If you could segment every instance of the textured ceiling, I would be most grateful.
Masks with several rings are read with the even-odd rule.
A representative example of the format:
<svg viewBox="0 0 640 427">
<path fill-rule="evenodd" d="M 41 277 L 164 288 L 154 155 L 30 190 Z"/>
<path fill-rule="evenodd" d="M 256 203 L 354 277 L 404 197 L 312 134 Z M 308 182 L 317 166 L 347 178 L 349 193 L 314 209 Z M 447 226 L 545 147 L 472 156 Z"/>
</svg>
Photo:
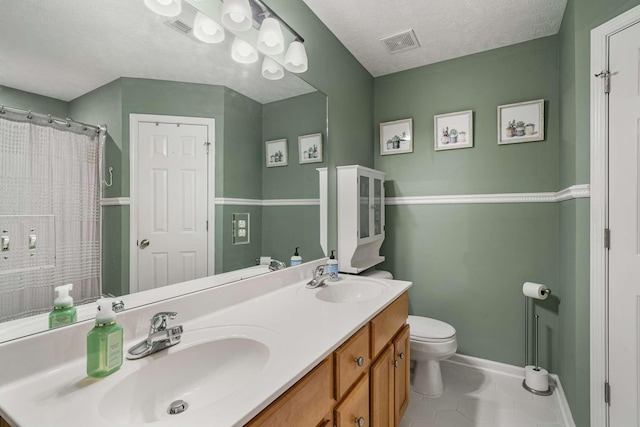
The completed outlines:
<svg viewBox="0 0 640 427">
<path fill-rule="evenodd" d="M 395 0 L 391 1 L 351 0 L 303 0 L 366 69 L 375 77 L 441 61 L 555 34 L 559 31 L 567 0 Z M 393 54 L 389 54 L 379 39 L 399 33 L 412 28 L 421 44 L 419 48 Z"/>
<path fill-rule="evenodd" d="M 226 40 L 216 46 L 196 41 L 164 25 L 165 19 L 145 8 L 143 0 L 0 0 L 0 85 L 69 101 L 120 77 L 145 78 L 220 85 L 225 85 L 263 104 L 316 90 L 294 75 L 285 71 L 285 79 L 274 82 L 261 77 L 261 62 L 249 65 L 239 65 L 230 58 L 231 37 L 227 34 Z"/>
</svg>

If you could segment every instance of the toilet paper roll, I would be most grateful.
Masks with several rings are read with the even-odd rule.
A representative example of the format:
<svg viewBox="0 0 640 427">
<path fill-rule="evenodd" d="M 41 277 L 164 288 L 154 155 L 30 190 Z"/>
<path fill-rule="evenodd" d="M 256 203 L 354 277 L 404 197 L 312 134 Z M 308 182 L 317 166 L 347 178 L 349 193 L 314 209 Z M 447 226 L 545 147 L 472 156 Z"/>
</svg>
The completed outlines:
<svg viewBox="0 0 640 427">
<path fill-rule="evenodd" d="M 540 284 L 529 282 L 525 282 L 522 289 L 523 293 L 526 297 L 535 298 L 535 299 L 544 300 L 548 297 L 551 292 L 547 286 Z"/>
<path fill-rule="evenodd" d="M 542 368 L 537 368 L 540 370 L 536 371 L 534 366 L 529 365 L 525 367 L 525 381 L 528 387 L 536 391 L 545 392 L 549 390 L 548 371 Z"/>
<path fill-rule="evenodd" d="M 272 257 L 260 257 L 260 265 L 270 265 L 272 259 L 270 258 Z"/>
</svg>

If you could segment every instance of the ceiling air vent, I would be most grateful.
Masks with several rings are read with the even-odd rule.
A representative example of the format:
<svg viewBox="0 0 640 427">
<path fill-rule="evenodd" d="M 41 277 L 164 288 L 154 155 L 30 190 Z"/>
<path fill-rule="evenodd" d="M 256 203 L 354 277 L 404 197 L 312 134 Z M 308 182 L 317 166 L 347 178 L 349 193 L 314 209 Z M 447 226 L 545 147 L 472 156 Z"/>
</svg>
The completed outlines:
<svg viewBox="0 0 640 427">
<path fill-rule="evenodd" d="M 178 19 L 174 19 L 176 20 L 171 20 L 163 22 L 167 25 L 167 26 L 183 34 L 190 34 L 193 29 L 192 27 Z"/>
<path fill-rule="evenodd" d="M 403 32 L 380 39 L 383 44 L 388 52 L 392 54 L 409 50 L 420 47 L 420 43 L 419 43 L 413 30 L 408 30 Z"/>
</svg>

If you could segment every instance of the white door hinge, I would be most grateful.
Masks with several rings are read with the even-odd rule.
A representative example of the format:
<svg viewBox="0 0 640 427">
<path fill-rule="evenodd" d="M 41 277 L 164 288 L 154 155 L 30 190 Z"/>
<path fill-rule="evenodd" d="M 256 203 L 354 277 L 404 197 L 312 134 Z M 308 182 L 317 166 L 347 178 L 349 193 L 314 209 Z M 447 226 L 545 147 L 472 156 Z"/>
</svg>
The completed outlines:
<svg viewBox="0 0 640 427">
<path fill-rule="evenodd" d="M 610 249 L 611 241 L 611 234 L 610 229 L 606 228 L 604 231 L 604 245 L 606 249 Z"/>
<path fill-rule="evenodd" d="M 209 222 L 210 221 L 206 220 L 206 231 L 208 231 Z"/>
<path fill-rule="evenodd" d="M 610 404 L 611 402 L 611 388 L 609 383 L 607 382 L 605 382 L 604 387 L 604 397 L 605 403 Z"/>
<path fill-rule="evenodd" d="M 211 143 L 207 141 L 205 142 L 204 143 L 204 144 L 206 148 L 206 153 L 209 154 L 209 151 Z"/>
<path fill-rule="evenodd" d="M 605 95 L 610 93 L 611 79 L 611 75 L 610 71 L 606 70 L 603 71 L 595 75 L 595 77 L 599 77 L 604 78 L 604 91 Z"/>
</svg>

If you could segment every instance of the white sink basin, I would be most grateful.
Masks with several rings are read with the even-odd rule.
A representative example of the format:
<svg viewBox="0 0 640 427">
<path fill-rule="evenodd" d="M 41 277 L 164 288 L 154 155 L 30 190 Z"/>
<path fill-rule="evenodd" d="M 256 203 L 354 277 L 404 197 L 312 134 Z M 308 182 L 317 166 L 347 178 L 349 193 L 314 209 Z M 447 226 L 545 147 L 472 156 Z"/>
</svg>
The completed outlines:
<svg viewBox="0 0 640 427">
<path fill-rule="evenodd" d="M 233 394 L 240 391 L 258 377 L 270 358 L 270 348 L 280 344 L 279 336 L 273 332 L 261 328 L 242 326 L 237 327 L 209 328 L 184 332 L 181 343 L 142 359 L 124 363 L 142 363 L 141 367 L 125 377 L 106 392 L 99 405 L 99 412 L 105 420 L 118 424 L 142 424 L 163 421 L 172 421 L 179 422 L 181 414 L 169 414 L 168 409 L 172 403 L 181 400 L 187 403 L 188 407 L 182 414 L 190 414 L 202 408 L 220 401 Z M 251 329 L 250 334 L 241 332 L 247 329 Z"/>
<path fill-rule="evenodd" d="M 336 282 L 327 283 L 315 293 L 315 297 L 323 301 L 335 303 L 352 303 L 361 302 L 373 299 L 380 296 L 391 287 L 384 282 L 372 279 L 343 279 Z"/>
</svg>

